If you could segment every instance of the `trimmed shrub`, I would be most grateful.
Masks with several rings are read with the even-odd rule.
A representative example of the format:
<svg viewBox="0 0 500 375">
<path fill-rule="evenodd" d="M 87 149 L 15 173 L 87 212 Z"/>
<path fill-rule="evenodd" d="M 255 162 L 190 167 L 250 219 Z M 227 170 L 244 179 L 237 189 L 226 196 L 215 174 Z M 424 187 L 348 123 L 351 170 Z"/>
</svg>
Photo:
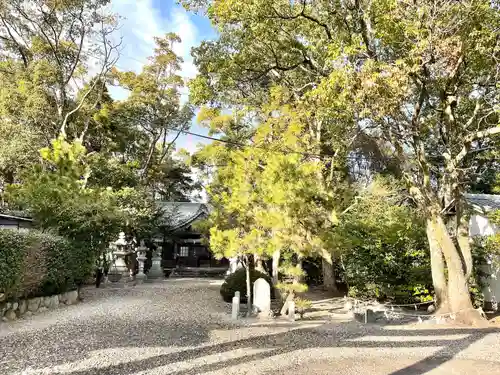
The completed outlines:
<svg viewBox="0 0 500 375">
<path fill-rule="evenodd" d="M 13 299 L 57 294 L 74 289 L 83 283 L 86 278 L 92 271 L 95 258 L 93 251 L 69 240 L 54 235 L 33 230 L 23 232 L 4 229 L 0 229 L 0 292 L 6 294 L 7 299 Z"/>
<path fill-rule="evenodd" d="M 244 303 L 246 302 L 246 295 L 247 291 L 246 284 L 246 270 L 243 268 L 237 270 L 232 274 L 228 276 L 222 285 L 220 289 L 220 293 L 222 297 L 225 302 L 231 302 L 234 295 L 236 291 L 240 291 L 241 298 L 241 302 Z M 271 286 L 271 298 L 274 298 L 274 290 L 271 278 L 267 275 L 256 270 L 252 269 L 250 273 L 251 288 L 257 279 L 262 278 L 266 279 Z M 252 296 L 253 299 L 253 293 Z"/>
<path fill-rule="evenodd" d="M 23 273 L 23 260 L 28 250 L 29 246 L 26 240 L 26 234 L 22 232 L 10 230 L 0 230 L 0 293 L 5 293 L 7 298 L 9 297 L 11 293 L 19 288 Z"/>
</svg>

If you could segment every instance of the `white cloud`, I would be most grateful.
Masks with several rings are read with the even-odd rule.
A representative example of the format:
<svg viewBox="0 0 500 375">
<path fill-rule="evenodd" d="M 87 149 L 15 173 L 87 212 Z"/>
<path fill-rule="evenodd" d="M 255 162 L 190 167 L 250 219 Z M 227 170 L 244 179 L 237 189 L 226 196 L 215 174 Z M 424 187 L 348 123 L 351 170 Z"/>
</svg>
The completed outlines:
<svg viewBox="0 0 500 375">
<path fill-rule="evenodd" d="M 117 35 L 123 38 L 123 48 L 122 55 L 117 65 L 118 69 L 140 72 L 143 65 L 152 54 L 155 47 L 154 38 L 162 36 L 168 32 L 173 32 L 181 36 L 182 42 L 174 46 L 174 51 L 184 60 L 180 74 L 183 78 L 188 79 L 194 77 L 197 71 L 190 53 L 192 47 L 198 45 L 198 30 L 184 9 L 179 6 L 173 4 L 170 14 L 166 17 L 162 17 L 160 11 L 154 7 L 152 0 L 112 0 L 111 7 L 113 12 L 123 17 L 121 21 L 122 26 Z M 126 97 L 126 93 L 112 89 L 112 95 L 119 99 Z M 183 103 L 187 100 L 188 91 L 185 89 L 181 91 Z"/>
<path fill-rule="evenodd" d="M 122 25 L 118 36 L 123 37 L 123 48 L 122 55 L 116 66 L 121 70 L 131 70 L 140 72 L 144 63 L 153 52 L 155 46 L 154 37 L 163 35 L 170 31 L 179 35 L 182 41 L 180 44 L 174 45 L 174 52 L 183 59 L 180 75 L 186 80 L 195 76 L 197 71 L 190 53 L 192 48 L 200 43 L 200 33 L 183 8 L 177 5 L 171 0 L 171 12 L 164 18 L 158 9 L 154 9 L 153 0 L 112 0 L 112 11 L 125 18 L 121 20 Z M 182 134 L 176 142 L 176 149 L 186 148 L 190 153 L 194 153 L 198 147 L 198 142 L 207 142 L 195 136 Z M 110 90 L 112 96 L 118 100 L 126 99 L 128 91 L 113 86 Z M 188 90 L 186 86 L 181 92 L 181 102 L 185 103 L 188 98 Z M 206 193 L 203 188 L 200 193 L 202 202 L 207 200 Z M 194 131 L 206 133 L 206 130 L 202 130 L 193 123 Z M 192 177 L 198 179 L 197 173 L 193 170 Z"/>
<path fill-rule="evenodd" d="M 172 25 L 172 30 L 181 37 L 182 41 L 179 45 L 174 46 L 174 52 L 183 58 L 182 71 L 181 75 L 185 78 L 192 78 L 197 74 L 197 70 L 193 62 L 193 59 L 191 55 L 191 48 L 198 45 L 198 31 L 196 27 L 190 19 L 187 13 L 183 9 L 175 8 L 172 13 L 171 17 Z"/>
</svg>

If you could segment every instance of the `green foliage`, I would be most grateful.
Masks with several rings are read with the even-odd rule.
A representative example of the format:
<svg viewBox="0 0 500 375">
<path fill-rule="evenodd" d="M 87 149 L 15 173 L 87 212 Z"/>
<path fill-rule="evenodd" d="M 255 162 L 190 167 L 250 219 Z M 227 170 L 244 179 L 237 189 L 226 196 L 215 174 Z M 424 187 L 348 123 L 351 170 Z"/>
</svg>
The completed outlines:
<svg viewBox="0 0 500 375">
<path fill-rule="evenodd" d="M 473 271 L 469 283 L 469 288 L 471 295 L 471 297 L 475 307 L 483 307 L 484 299 L 483 289 L 488 286 L 487 276 L 491 276 L 484 270 L 489 268 L 488 263 L 494 267 L 498 266 L 499 249 L 496 249 L 491 237 L 487 237 L 475 236 L 471 245 L 471 251 L 473 262 Z"/>
<path fill-rule="evenodd" d="M 312 301 L 309 300 L 304 298 L 299 297 L 294 299 L 295 305 L 296 310 L 302 319 L 303 318 L 306 312 L 311 309 L 312 305 Z"/>
<path fill-rule="evenodd" d="M 232 274 L 227 277 L 221 287 L 220 292 L 222 297 L 225 302 L 231 302 L 235 292 L 239 290 L 241 298 L 240 301 L 245 304 L 246 300 L 247 291 L 246 282 L 246 270 L 243 268 L 237 270 Z M 271 298 L 274 298 L 274 291 L 271 280 L 269 276 L 256 270 L 252 269 L 250 272 L 250 279 L 252 288 L 255 281 L 260 278 L 264 278 L 271 286 Z"/>
<path fill-rule="evenodd" d="M 247 119 L 251 114 L 242 110 L 232 115 L 226 115 L 217 110 L 206 109 L 200 113 L 201 121 L 208 121 L 211 131 L 222 133 L 230 139 L 238 138 L 240 143 L 247 143 L 249 147 L 234 147 L 230 144 L 210 144 L 196 154 L 196 162 L 200 167 L 217 165 L 217 170 L 209 169 L 207 192 L 213 209 L 206 225 L 209 230 L 212 251 L 219 257 L 229 257 L 256 254 L 265 259 L 278 250 L 304 256 L 322 254 L 327 234 L 338 221 L 336 209 L 342 199 L 340 192 L 344 184 L 338 182 L 335 189 L 326 187 L 325 175 L 337 174 L 327 170 L 323 161 L 309 155 L 307 150 L 314 149 L 315 143 L 308 134 L 308 126 L 304 113 L 284 103 L 288 94 L 277 88 L 273 93 L 273 101 L 259 109 L 259 124 L 252 125 Z M 328 183 L 333 185 L 335 178 L 328 177 Z M 251 142 L 247 138 L 250 133 L 252 138 Z"/>
<path fill-rule="evenodd" d="M 382 299 L 391 298 L 402 303 L 419 302 L 429 300 L 432 293 L 432 284 L 429 253 L 424 224 L 418 216 L 416 210 L 404 202 L 404 197 L 398 193 L 398 187 L 393 180 L 385 180 L 378 177 L 365 193 L 360 195 L 357 202 L 336 229 L 337 245 L 343 248 L 341 253 L 342 267 L 342 275 L 348 286 L 350 295 L 357 298 L 365 297 Z"/>
<path fill-rule="evenodd" d="M 92 249 L 82 245 L 54 235 L 33 230 L 24 232 L 0 229 L 0 291 L 6 294 L 8 299 L 14 299 L 24 297 L 58 294 L 75 288 L 83 283 L 86 278 L 91 274 L 96 255 Z"/>
<path fill-rule="evenodd" d="M 101 247 L 107 245 L 111 235 L 116 234 L 123 219 L 118 208 L 112 191 L 105 189 L 92 189 L 85 187 L 89 171 L 86 161 L 86 150 L 79 142 L 69 143 L 61 138 L 52 142 L 52 147 L 42 149 L 40 152 L 43 160 L 43 164 L 24 174 L 22 183 L 10 186 L 7 197 L 11 205 L 16 205 L 30 214 L 34 218 L 37 225 L 44 229 L 51 229 L 60 235 L 75 241 L 79 241 L 91 247 Z"/>
<path fill-rule="evenodd" d="M 16 290 L 20 282 L 21 276 L 23 257 L 27 247 L 26 235 L 24 232 L 14 231 L 0 230 L 0 292 L 5 293 L 9 296 L 16 293 L 11 292 Z"/>
<path fill-rule="evenodd" d="M 485 246 L 490 254 L 496 256 L 496 258 L 500 258 L 500 231 L 497 231 L 496 233 L 488 237 L 485 242 Z M 489 213 L 488 217 L 490 222 L 498 228 L 500 228 L 500 208 Z M 500 184 L 498 181 L 495 186 L 498 191 L 500 188 Z"/>
<path fill-rule="evenodd" d="M 125 194 L 131 198 L 126 205 L 127 211 L 138 196 L 137 206 L 146 202 L 143 197 L 186 200 L 196 186 L 189 176 L 191 170 L 173 158 L 174 142 L 179 133 L 168 143 L 172 129 L 185 128 L 191 120 L 192 112 L 190 105 L 181 105 L 180 96 L 183 80 L 178 74 L 182 60 L 173 52 L 174 44 L 181 42 L 175 34 L 169 34 L 155 39 L 156 47 L 152 57 L 141 73 L 121 72 L 115 68 L 117 47 L 111 37 L 118 26 L 116 17 L 109 13 L 108 0 L 84 0 L 42 1 L 34 5 L 28 0 L 2 1 L 0 40 L 0 110 L 2 138 L 0 142 L 0 193 L 8 183 L 19 186 L 16 202 L 7 197 L 10 205 L 16 204 L 31 210 L 43 228 L 55 228 L 58 232 L 74 236 L 78 226 L 85 224 L 85 220 L 64 226 L 72 210 L 79 216 L 95 216 L 88 225 L 96 228 L 98 222 L 107 223 L 121 210 L 116 201 L 123 202 Z M 131 92 L 127 100 L 114 102 L 106 86 L 111 83 L 118 84 Z M 93 230 L 93 240 L 101 241 L 106 236 Z M 74 82 L 82 82 L 82 87 L 75 91 Z M 46 189 L 40 188 L 36 184 L 47 184 Z M 104 233 L 112 230 L 103 225 Z M 126 188 L 138 189 L 134 194 Z M 129 218 L 120 218 L 124 224 Z M 57 215 L 59 209 L 66 214 Z M 144 204 L 149 209 L 152 204 Z M 89 233 L 88 228 L 81 231 Z"/>
<path fill-rule="evenodd" d="M 487 0 L 461 2 L 446 0 L 437 4 L 432 1 L 409 2 L 380 0 L 363 1 L 185 0 L 187 9 L 203 9 L 220 34 L 218 40 L 202 42 L 192 53 L 200 75 L 191 83 L 193 101 L 219 108 L 247 109 L 260 125 L 268 114 L 263 110 L 273 100 L 277 86 L 288 95 L 285 103 L 299 115 L 294 117 L 302 127 L 304 137 L 311 136 L 308 151 L 321 154 L 323 177 L 329 170 L 348 171 L 356 178 L 358 173 L 371 168 L 393 173 L 402 178 L 422 217 L 431 222 L 448 209 L 452 202 L 460 208 L 465 189 L 478 180 L 478 172 L 498 169 L 498 137 L 500 130 L 498 61 L 500 54 L 498 39 L 499 9 L 497 4 Z M 402 280 L 402 271 L 397 270 L 398 258 L 404 257 L 399 266 L 406 267 L 412 258 L 423 267 L 423 241 L 409 237 L 406 245 L 404 229 L 395 224 L 397 235 L 387 231 L 387 225 L 367 225 L 373 232 L 373 240 L 362 222 L 353 237 L 368 242 L 347 248 L 364 250 L 363 259 L 374 259 L 394 283 Z M 447 233 L 439 247 L 446 255 L 448 275 L 453 287 L 448 288 L 448 297 L 455 310 L 469 307 L 463 271 L 460 265 L 460 250 Z M 329 236 L 329 223 L 322 220 L 315 224 L 306 214 L 307 227 L 321 229 L 308 231 L 310 242 L 323 243 Z M 266 147 L 294 151 L 268 137 Z M 334 193 L 338 178 L 323 184 L 326 193 Z M 283 108 L 274 108 L 276 118 L 281 120 Z M 484 189 L 491 183 L 489 178 L 475 188 Z M 444 266 L 432 273 L 444 277 Z M 344 212 L 337 200 L 334 213 Z M 235 235 L 243 239 L 249 228 Z M 244 173 L 253 177 L 253 168 L 248 168 Z M 353 163 L 346 163 L 347 156 L 355 156 Z M 488 152 L 487 162 L 478 156 Z M 294 186 L 297 176 L 292 174 L 290 181 Z M 325 207 L 320 194 L 318 207 Z M 321 178 L 312 180 L 321 187 Z M 241 190 L 236 193 L 246 196 L 247 191 Z M 268 233 L 259 231 L 259 239 Z M 268 208 L 258 211 L 275 213 Z M 424 281 L 413 285 L 428 285 Z M 314 209 L 314 205 L 300 206 Z M 340 226 L 345 220 L 339 216 Z"/>
<path fill-rule="evenodd" d="M 308 289 L 308 285 L 303 282 L 306 275 L 302 267 L 302 264 L 297 262 L 297 258 L 293 252 L 287 251 L 282 252 L 282 257 L 279 268 L 280 281 L 275 287 L 287 297 L 291 292 L 294 296 L 300 293 L 305 293 Z"/>
</svg>

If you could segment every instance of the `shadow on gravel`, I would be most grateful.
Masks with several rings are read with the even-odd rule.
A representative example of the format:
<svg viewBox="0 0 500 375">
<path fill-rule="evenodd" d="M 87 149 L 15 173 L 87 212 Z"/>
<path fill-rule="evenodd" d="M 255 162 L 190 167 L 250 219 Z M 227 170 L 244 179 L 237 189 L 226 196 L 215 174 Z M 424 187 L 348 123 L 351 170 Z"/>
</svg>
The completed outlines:
<svg viewBox="0 0 500 375">
<path fill-rule="evenodd" d="M 221 355 L 215 363 L 202 363 L 198 366 L 175 370 L 169 374 L 179 375 L 200 374 L 275 356 L 281 354 L 313 348 L 412 348 L 441 347 L 435 354 L 387 375 L 412 375 L 423 374 L 445 363 L 474 343 L 491 333 L 500 333 L 498 328 L 477 329 L 469 328 L 440 328 L 430 325 L 424 329 L 408 330 L 392 326 L 390 330 L 381 325 L 360 325 L 353 322 L 330 324 L 326 327 L 304 328 L 307 321 L 281 325 L 294 329 L 283 333 L 269 334 L 208 346 L 211 330 L 232 329 L 211 323 L 210 316 L 199 322 L 189 319 L 177 321 L 142 316 L 136 312 L 127 318 L 100 317 L 88 322 L 54 325 L 30 334 L 0 336 L 0 355 L 6 347 L 11 354 L 5 357 L 12 358 L 11 367 L 1 367 L 10 364 L 0 356 L 0 374 L 7 374 L 28 368 L 39 369 L 63 364 L 74 365 L 99 351 L 120 348 L 161 348 L 174 347 L 181 351 L 100 367 L 89 367 L 84 370 L 64 371 L 66 375 L 82 375 L 107 374 L 130 375 L 171 364 L 196 360 L 211 355 Z M 140 287 L 133 291 L 110 291 L 117 299 L 117 303 L 124 299 L 144 294 Z M 201 292 L 197 284 L 181 290 L 185 293 L 194 290 L 190 295 L 192 299 L 212 289 L 207 286 Z M 249 351 L 236 358 L 224 359 L 224 353 L 235 350 Z M 87 300 L 100 301 L 101 291 L 89 291 Z M 156 286 L 150 286 L 150 293 L 144 299 L 145 306 L 151 303 Z M 444 341 L 438 336 L 461 335 L 467 336 Z M 261 353 L 250 352 L 248 348 L 267 349 Z M 186 301 L 186 310 L 197 307 Z M 396 341 L 398 337 L 404 337 L 407 341 Z M 207 345 L 201 348 L 185 348 L 203 345 Z M 54 368 L 51 374 L 57 374 Z"/>
<path fill-rule="evenodd" d="M 71 375 L 113 374 L 130 375 L 140 371 L 145 371 L 177 362 L 192 360 L 237 349 L 255 348 L 268 349 L 265 353 L 252 354 L 228 360 L 224 360 L 222 355 L 220 362 L 197 366 L 193 368 L 171 372 L 168 374 L 179 375 L 198 374 L 223 369 L 248 362 L 268 358 L 273 356 L 303 349 L 328 347 L 332 348 L 398 348 L 443 347 L 438 352 L 403 369 L 393 372 L 387 375 L 410 375 L 423 374 L 437 367 L 451 359 L 460 352 L 472 344 L 491 333 L 499 333 L 500 329 L 473 329 L 463 328 L 411 330 L 385 329 L 380 326 L 365 326 L 363 330 L 349 334 L 341 328 L 345 325 L 350 325 L 352 330 L 352 323 L 341 323 L 330 331 L 321 331 L 314 329 L 299 329 L 289 332 L 249 338 L 206 347 L 188 350 L 102 368 L 71 372 Z M 361 332 L 371 337 L 376 336 L 384 337 L 399 336 L 407 337 L 414 336 L 416 340 L 408 341 L 375 340 L 371 341 L 350 341 L 364 336 Z M 468 335 L 467 337 L 453 340 L 434 339 L 428 336 L 444 336 L 447 335 Z M 417 336 L 427 336 L 419 340 Z"/>
<path fill-rule="evenodd" d="M 64 324 L 40 330 L 36 336 L 51 338 L 46 340 L 40 339 L 32 340 L 31 336 L 21 335 L 10 335 L 0 339 L 0 352 L 4 352 L 1 347 L 8 349 L 14 356 L 16 368 L 37 368 L 81 361 L 87 357 L 88 353 L 105 349 L 117 348 L 156 347 L 173 347 L 196 346 L 208 340 L 210 327 L 202 324 L 193 322 L 171 323 L 148 319 L 138 321 L 130 319 L 95 319 L 90 327 L 88 323 L 74 324 Z M 3 368 L 0 360 L 0 374 L 12 373 L 12 369 Z M 93 369 L 87 373 L 95 374 L 97 370 Z M 26 352 L 26 347 L 30 347 L 30 352 Z"/>
<path fill-rule="evenodd" d="M 168 296 L 155 294 L 155 290 L 165 288 L 164 283 L 139 285 L 137 288 L 97 289 L 90 287 L 84 289 L 82 304 L 50 311 L 28 320 L 15 322 L 18 327 L 23 324 L 29 325 L 38 319 L 42 321 L 49 318 L 51 314 L 63 314 L 77 316 L 69 322 L 64 319 L 59 322 L 51 322 L 44 328 L 14 332 L 0 336 L 0 374 L 11 374 L 38 373 L 59 365 L 77 363 L 86 359 L 94 352 L 123 348 L 159 348 L 172 347 L 177 348 L 198 346 L 208 341 L 210 331 L 221 327 L 217 324 L 181 317 L 182 319 L 165 319 L 159 310 L 165 304 L 165 314 L 169 313 Z M 176 292 L 186 293 L 192 298 L 199 298 L 200 294 L 210 292 L 218 294 L 218 286 L 212 286 L 203 280 L 196 283 L 183 281 L 184 286 Z M 83 311 L 91 306 L 91 320 Z M 113 305 L 119 307 L 110 310 L 108 304 L 111 296 Z M 148 314 L 150 304 L 156 309 L 154 314 Z M 87 372 L 93 374 L 100 372 L 94 367 Z M 186 310 L 195 305 L 186 300 Z M 130 299 L 135 304 L 131 309 L 127 304 Z M 77 320 L 81 308 L 82 320 Z M 144 307 L 138 306 L 138 302 L 144 302 Z M 180 308 L 179 314 L 188 313 Z M 141 315 L 142 309 L 145 314 Z"/>
</svg>

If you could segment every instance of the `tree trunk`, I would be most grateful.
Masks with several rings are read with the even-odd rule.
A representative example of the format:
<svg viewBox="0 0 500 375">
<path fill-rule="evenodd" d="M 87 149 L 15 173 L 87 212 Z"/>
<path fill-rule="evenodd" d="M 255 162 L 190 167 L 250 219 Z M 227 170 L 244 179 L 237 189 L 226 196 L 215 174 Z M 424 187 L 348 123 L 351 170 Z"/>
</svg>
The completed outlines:
<svg viewBox="0 0 500 375">
<path fill-rule="evenodd" d="M 449 311 L 455 314 L 458 321 L 468 324 L 479 323 L 484 320 L 479 313 L 473 307 L 471 300 L 467 281 L 463 267 L 460 251 L 455 245 L 449 233 L 443 220 L 440 215 L 438 210 L 433 210 L 429 218 L 433 235 L 439 247 L 442 251 L 446 262 L 448 273 L 448 286 L 447 290 Z"/>
<path fill-rule="evenodd" d="M 287 314 L 289 302 L 294 300 L 294 294 L 293 292 L 289 292 L 287 296 L 285 301 L 280 312 L 280 315 L 283 316 Z"/>
<path fill-rule="evenodd" d="M 258 254 L 254 254 L 254 262 L 255 270 L 256 270 L 263 273 L 267 273 L 263 266 L 262 258 Z"/>
<path fill-rule="evenodd" d="M 246 278 L 247 294 L 246 292 L 247 300 L 247 316 L 251 316 L 252 312 L 252 294 L 251 287 L 250 270 L 250 266 L 249 262 L 248 257 L 244 257 L 246 258 L 244 266 L 245 266 L 246 274 Z"/>
<path fill-rule="evenodd" d="M 272 259 L 272 281 L 274 286 L 278 285 L 279 279 L 279 265 L 280 257 L 281 253 L 280 250 L 277 250 L 273 252 Z"/>
<path fill-rule="evenodd" d="M 468 217 L 461 212 L 461 210 L 457 210 L 457 240 L 460 250 L 462 257 L 462 262 L 466 280 L 468 280 L 472 274 L 473 262 L 471 248 L 469 233 L 469 222 Z"/>
<path fill-rule="evenodd" d="M 447 283 L 445 275 L 445 265 L 441 249 L 434 233 L 432 221 L 429 219 L 427 222 L 426 230 L 430 251 L 431 270 L 436 302 L 436 306 L 437 310 L 445 312 L 448 310 Z"/>
<path fill-rule="evenodd" d="M 299 276 L 294 277 L 294 283 L 297 284 L 304 282 L 304 275 L 302 274 Z M 301 257 L 299 257 L 297 264 L 297 268 L 300 269 L 301 272 L 303 272 L 303 258 Z"/>
<path fill-rule="evenodd" d="M 324 289 L 331 291 L 338 291 L 335 281 L 335 275 L 333 267 L 332 255 L 324 249 L 322 251 L 322 263 L 323 285 Z"/>
</svg>

